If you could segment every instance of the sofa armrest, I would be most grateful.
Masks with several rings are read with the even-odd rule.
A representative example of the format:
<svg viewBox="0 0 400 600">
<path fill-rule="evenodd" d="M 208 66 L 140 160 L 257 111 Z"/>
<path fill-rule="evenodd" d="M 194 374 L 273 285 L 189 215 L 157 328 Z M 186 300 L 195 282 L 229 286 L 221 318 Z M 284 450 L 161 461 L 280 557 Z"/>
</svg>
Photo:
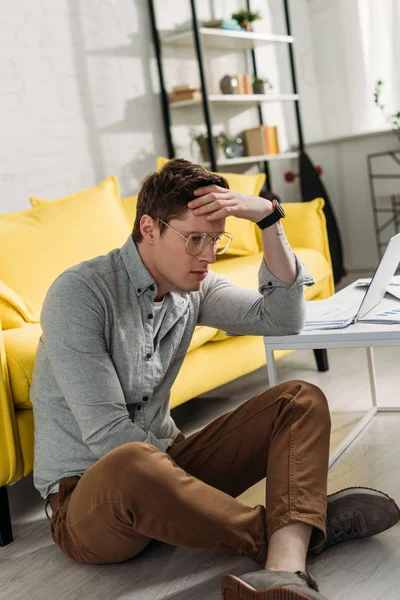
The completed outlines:
<svg viewBox="0 0 400 600">
<path fill-rule="evenodd" d="M 6 485 L 20 478 L 18 471 L 22 462 L 19 455 L 20 451 L 14 407 L 11 390 L 7 363 L 3 339 L 2 327 L 0 322 L 0 486 Z"/>
</svg>

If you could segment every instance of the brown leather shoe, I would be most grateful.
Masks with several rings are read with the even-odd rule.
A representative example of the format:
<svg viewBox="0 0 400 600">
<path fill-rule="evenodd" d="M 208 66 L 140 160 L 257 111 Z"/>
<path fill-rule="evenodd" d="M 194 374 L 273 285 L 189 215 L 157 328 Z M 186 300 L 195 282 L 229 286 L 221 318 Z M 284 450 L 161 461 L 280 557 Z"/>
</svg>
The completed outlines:
<svg viewBox="0 0 400 600">
<path fill-rule="evenodd" d="M 368 488 L 355 487 L 345 489 L 328 496 L 327 521 L 327 538 L 324 543 L 311 551 L 312 554 L 318 554 L 327 548 L 337 543 L 354 539 L 374 536 L 396 525 L 400 519 L 400 511 L 394 500 L 382 492 Z"/>
<path fill-rule="evenodd" d="M 222 596 L 224 600 L 326 600 L 325 596 L 319 593 L 317 584 L 309 574 L 299 571 L 295 573 L 280 571 L 270 571 L 262 570 L 243 575 L 239 577 L 232 575 L 224 575 L 221 582 L 221 586 Z"/>
</svg>

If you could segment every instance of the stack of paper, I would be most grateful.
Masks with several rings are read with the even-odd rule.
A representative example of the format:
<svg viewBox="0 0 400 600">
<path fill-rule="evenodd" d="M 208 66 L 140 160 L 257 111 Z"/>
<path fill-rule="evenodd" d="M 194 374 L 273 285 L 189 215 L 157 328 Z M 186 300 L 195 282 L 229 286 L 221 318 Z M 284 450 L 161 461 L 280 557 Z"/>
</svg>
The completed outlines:
<svg viewBox="0 0 400 600">
<path fill-rule="evenodd" d="M 391 304 L 390 306 L 382 307 L 382 302 L 377 308 L 369 312 L 365 317 L 361 318 L 359 322 L 373 324 L 400 324 L 400 309 L 399 304 Z"/>
<path fill-rule="evenodd" d="M 303 330 L 331 329 L 342 328 L 350 324 L 353 320 L 356 314 L 358 306 L 354 307 L 343 304 L 335 304 L 325 300 L 313 301 L 306 302 L 306 322 Z"/>
</svg>

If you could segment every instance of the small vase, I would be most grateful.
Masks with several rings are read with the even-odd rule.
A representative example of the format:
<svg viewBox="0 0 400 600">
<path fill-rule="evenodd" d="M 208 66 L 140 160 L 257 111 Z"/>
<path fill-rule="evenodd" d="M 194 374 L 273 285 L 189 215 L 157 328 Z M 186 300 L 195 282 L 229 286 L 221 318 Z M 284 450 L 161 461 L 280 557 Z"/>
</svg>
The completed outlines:
<svg viewBox="0 0 400 600">
<path fill-rule="evenodd" d="M 206 139 L 199 142 L 197 142 L 199 146 L 201 157 L 204 162 L 208 162 L 210 161 L 210 157 L 208 143 L 208 139 Z M 220 153 L 220 147 L 219 145 L 217 136 L 214 136 L 214 140 L 215 146 L 214 146 L 216 153 L 216 157 L 218 160 Z"/>
<path fill-rule="evenodd" d="M 264 82 L 255 82 L 257 83 L 253 83 L 253 93 L 255 94 L 259 94 L 264 95 L 265 93 L 265 89 Z"/>
</svg>

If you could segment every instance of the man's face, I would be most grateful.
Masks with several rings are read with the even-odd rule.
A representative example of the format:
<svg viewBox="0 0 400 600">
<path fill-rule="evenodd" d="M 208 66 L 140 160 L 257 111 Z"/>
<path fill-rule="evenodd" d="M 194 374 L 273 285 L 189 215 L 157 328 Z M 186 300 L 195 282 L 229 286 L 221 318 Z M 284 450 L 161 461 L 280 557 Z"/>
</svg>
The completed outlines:
<svg viewBox="0 0 400 600">
<path fill-rule="evenodd" d="M 186 237 L 194 233 L 207 233 L 212 236 L 223 233 L 225 229 L 225 219 L 221 219 L 210 221 L 204 216 L 196 216 L 188 209 L 183 219 L 172 219 L 167 223 L 177 231 L 175 231 L 166 226 L 163 236 L 157 235 L 152 251 L 153 276 L 162 295 L 171 289 L 178 288 L 187 292 L 198 291 L 207 275 L 209 267 L 216 259 L 211 241 L 199 255 L 193 256 L 188 254 L 185 247 L 186 241 L 177 232 Z"/>
</svg>

